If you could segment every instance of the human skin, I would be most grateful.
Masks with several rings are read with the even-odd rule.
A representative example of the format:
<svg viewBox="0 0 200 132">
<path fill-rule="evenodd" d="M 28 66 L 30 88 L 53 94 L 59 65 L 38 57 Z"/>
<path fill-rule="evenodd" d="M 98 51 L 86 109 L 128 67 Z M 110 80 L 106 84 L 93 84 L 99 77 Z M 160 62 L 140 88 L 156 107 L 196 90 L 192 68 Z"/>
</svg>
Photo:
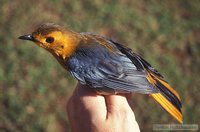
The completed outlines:
<svg viewBox="0 0 200 132">
<path fill-rule="evenodd" d="M 67 106 L 67 110 L 69 121 L 71 126 L 72 132 L 136 132 L 140 131 L 137 123 L 135 119 L 135 116 L 130 106 L 129 107 L 128 99 L 130 96 L 130 94 L 105 95 L 101 95 L 97 94 L 94 90 L 84 85 L 78 84 L 68 102 Z"/>
</svg>

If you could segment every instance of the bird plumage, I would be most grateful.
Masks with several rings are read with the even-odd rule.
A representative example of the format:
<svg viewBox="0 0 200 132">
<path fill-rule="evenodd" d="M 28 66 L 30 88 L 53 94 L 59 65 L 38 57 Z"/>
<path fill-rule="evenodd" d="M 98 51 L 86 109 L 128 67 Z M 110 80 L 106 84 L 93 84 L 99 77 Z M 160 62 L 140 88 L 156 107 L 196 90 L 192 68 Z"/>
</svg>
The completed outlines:
<svg viewBox="0 0 200 132">
<path fill-rule="evenodd" d="M 80 83 L 91 86 L 95 90 L 102 94 L 130 93 L 133 92 L 145 94 L 149 94 L 151 96 L 167 111 L 176 119 L 180 122 L 182 122 L 181 103 L 180 98 L 177 92 L 164 80 L 162 75 L 146 61 L 141 57 L 137 54 L 133 53 L 131 49 L 111 40 L 105 38 L 101 36 L 89 33 L 77 33 L 57 25 L 53 24 L 44 24 L 34 31 L 31 36 L 27 37 L 27 40 L 31 40 L 35 42 L 40 46 L 44 48 L 54 55 L 54 56 L 64 68 L 68 70 Z M 26 39 L 26 36 L 22 36 L 21 39 Z"/>
</svg>

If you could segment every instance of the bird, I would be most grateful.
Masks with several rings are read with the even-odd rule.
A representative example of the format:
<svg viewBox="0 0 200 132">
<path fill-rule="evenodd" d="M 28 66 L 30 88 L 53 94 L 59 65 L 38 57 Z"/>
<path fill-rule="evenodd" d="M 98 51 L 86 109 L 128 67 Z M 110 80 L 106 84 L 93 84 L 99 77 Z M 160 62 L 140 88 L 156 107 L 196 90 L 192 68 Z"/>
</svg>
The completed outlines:
<svg viewBox="0 0 200 132">
<path fill-rule="evenodd" d="M 183 123 L 183 117 L 181 109 L 182 105 L 180 97 L 178 93 L 165 81 L 163 76 L 153 67 L 144 59 L 139 55 L 133 52 L 130 48 L 111 39 L 109 39 L 103 36 L 88 32 L 83 32 L 79 33 L 71 30 L 63 26 L 53 23 L 44 23 L 37 27 L 32 33 L 20 36 L 19 39 L 31 41 L 50 52 L 57 60 L 62 66 L 65 69 L 83 85 L 87 85 L 99 94 L 105 95 L 123 93 L 138 93 L 145 94 L 150 96 L 159 104 L 173 117 L 180 123 Z"/>
</svg>

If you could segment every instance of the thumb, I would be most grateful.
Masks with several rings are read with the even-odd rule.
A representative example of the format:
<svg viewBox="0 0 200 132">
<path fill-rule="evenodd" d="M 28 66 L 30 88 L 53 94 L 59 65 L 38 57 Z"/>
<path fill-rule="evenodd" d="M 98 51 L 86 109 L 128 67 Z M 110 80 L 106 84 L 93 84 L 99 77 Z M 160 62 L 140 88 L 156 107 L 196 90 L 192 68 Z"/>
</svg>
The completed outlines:
<svg viewBox="0 0 200 132">
<path fill-rule="evenodd" d="M 106 115 L 107 120 L 111 120 L 112 122 L 116 122 L 116 121 L 121 124 L 125 123 L 130 127 L 128 128 L 133 128 L 133 130 L 138 131 L 140 131 L 139 128 L 137 121 L 136 121 L 134 113 L 129 105 L 128 100 L 127 102 L 127 97 L 129 97 L 130 99 L 131 94 L 119 94 L 117 95 L 109 95 L 105 96 L 106 105 L 107 109 L 107 117 Z"/>
<path fill-rule="evenodd" d="M 131 107 L 130 107 L 125 94 L 118 94 L 116 95 L 107 95 L 103 97 L 105 97 L 106 105 L 108 113 L 113 114 L 117 112 L 132 112 L 132 111 Z"/>
</svg>

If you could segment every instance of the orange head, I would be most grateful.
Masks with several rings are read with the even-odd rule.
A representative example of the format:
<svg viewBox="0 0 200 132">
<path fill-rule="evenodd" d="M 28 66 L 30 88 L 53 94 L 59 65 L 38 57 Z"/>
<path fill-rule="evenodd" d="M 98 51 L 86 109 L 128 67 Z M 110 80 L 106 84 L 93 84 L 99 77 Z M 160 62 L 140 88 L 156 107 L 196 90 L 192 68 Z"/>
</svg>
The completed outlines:
<svg viewBox="0 0 200 132">
<path fill-rule="evenodd" d="M 35 42 L 36 44 L 52 53 L 55 57 L 60 57 L 65 60 L 66 59 L 75 52 L 75 50 L 79 43 L 81 39 L 81 35 L 80 34 L 67 29 L 61 26 L 57 25 L 53 23 L 45 23 L 40 26 L 30 34 L 24 35 L 19 37 L 19 39 L 28 40 Z"/>
</svg>

